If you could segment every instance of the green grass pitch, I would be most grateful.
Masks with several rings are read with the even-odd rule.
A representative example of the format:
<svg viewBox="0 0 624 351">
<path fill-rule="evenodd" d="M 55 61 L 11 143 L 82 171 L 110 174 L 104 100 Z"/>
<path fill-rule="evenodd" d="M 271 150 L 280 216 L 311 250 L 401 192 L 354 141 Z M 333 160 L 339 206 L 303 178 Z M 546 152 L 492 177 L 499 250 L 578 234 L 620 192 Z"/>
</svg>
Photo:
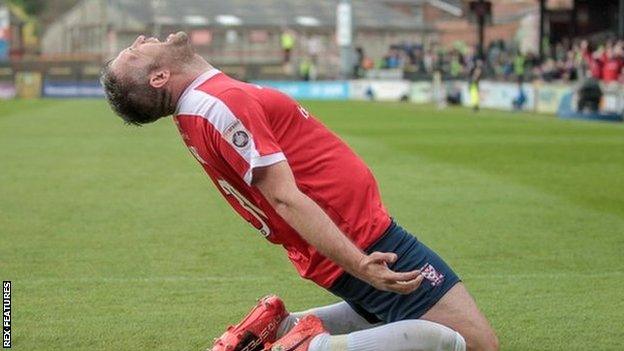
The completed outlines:
<svg viewBox="0 0 624 351">
<path fill-rule="evenodd" d="M 298 278 L 280 248 L 269 245 L 228 207 L 183 145 L 171 121 L 166 120 L 145 128 L 125 127 L 100 100 L 0 101 L 0 278 L 13 281 L 13 343 L 16 350 L 204 350 L 228 323 L 237 322 L 262 294 L 276 293 L 284 297 L 290 309 L 297 310 L 338 301 L 333 296 Z M 465 109 L 438 110 L 432 107 L 393 103 L 339 102 L 304 102 L 305 106 L 345 139 L 369 164 L 379 181 L 385 201 L 395 219 L 437 251 L 457 270 L 501 337 L 502 350 L 622 350 L 624 330 L 624 125 L 558 120 L 550 116 L 483 111 L 477 115 Z"/>
</svg>

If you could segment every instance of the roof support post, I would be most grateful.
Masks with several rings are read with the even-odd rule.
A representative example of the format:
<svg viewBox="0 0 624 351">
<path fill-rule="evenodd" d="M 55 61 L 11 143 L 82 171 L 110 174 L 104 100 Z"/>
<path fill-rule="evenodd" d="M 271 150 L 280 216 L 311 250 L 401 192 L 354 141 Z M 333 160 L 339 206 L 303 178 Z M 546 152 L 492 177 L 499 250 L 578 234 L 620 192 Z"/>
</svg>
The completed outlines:
<svg viewBox="0 0 624 351">
<path fill-rule="evenodd" d="M 351 0 L 340 0 L 337 8 L 336 25 L 336 36 L 337 42 L 340 47 L 341 77 L 343 79 L 348 79 L 352 77 L 353 68 L 354 64 L 353 59 L 353 12 Z"/>
<path fill-rule="evenodd" d="M 540 60 L 544 60 L 544 44 L 545 26 L 544 19 L 545 21 L 546 4 L 546 0 L 539 0 L 539 54 Z"/>
</svg>

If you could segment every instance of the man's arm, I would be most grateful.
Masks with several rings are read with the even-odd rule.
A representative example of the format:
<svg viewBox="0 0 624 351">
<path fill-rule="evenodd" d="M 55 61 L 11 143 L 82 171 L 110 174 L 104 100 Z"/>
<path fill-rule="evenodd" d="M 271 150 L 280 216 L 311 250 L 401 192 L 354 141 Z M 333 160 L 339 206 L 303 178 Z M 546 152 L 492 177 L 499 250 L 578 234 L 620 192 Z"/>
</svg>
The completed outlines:
<svg viewBox="0 0 624 351">
<path fill-rule="evenodd" d="M 389 269 L 387 265 L 393 263 L 397 258 L 396 254 L 375 252 L 370 255 L 365 254 L 343 234 L 322 209 L 311 199 L 297 188 L 293 174 L 287 162 L 283 161 L 273 165 L 255 169 L 252 184 L 257 187 L 276 210 L 278 214 L 302 236 L 307 242 L 313 246 L 322 254 L 340 266 L 347 272 L 381 290 L 390 291 L 403 294 L 411 293 L 419 287 L 423 278 L 418 270 L 410 272 L 395 272 Z"/>
</svg>

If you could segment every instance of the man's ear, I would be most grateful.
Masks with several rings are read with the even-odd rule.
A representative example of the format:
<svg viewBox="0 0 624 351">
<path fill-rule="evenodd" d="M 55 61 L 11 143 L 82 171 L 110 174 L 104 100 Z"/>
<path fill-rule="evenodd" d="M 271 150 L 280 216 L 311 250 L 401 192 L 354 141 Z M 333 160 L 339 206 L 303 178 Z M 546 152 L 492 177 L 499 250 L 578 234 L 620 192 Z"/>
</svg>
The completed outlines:
<svg viewBox="0 0 624 351">
<path fill-rule="evenodd" d="M 163 69 L 161 70 L 157 70 L 153 71 L 150 75 L 150 85 L 154 88 L 161 88 L 166 85 L 169 81 L 170 77 L 170 71 L 168 70 Z"/>
</svg>

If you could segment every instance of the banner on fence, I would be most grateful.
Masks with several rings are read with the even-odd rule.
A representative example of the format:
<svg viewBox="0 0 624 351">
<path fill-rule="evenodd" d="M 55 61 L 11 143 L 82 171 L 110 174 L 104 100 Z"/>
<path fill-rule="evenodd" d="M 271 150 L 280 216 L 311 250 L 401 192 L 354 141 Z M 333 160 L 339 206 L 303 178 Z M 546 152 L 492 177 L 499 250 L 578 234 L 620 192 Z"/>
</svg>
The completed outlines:
<svg viewBox="0 0 624 351">
<path fill-rule="evenodd" d="M 411 90 L 410 101 L 414 103 L 421 104 L 429 103 L 433 102 L 433 83 L 426 81 L 422 81 L 420 82 L 414 82 L 411 86 Z"/>
<path fill-rule="evenodd" d="M 11 67 L 7 65 L 3 66 L 0 66 L 0 99 L 10 99 L 14 97 L 16 92 L 15 89 L 14 76 L 13 71 Z"/>
<path fill-rule="evenodd" d="M 522 110 L 535 110 L 535 88 L 529 84 L 520 85 L 516 83 L 497 82 L 487 81 L 483 81 L 479 83 L 480 101 L 480 107 L 487 108 L 505 110 L 510 110 L 514 109 L 514 101 L 516 101 L 523 95 L 525 99 Z M 468 84 L 464 83 L 462 87 L 462 101 L 465 106 L 469 106 L 470 104 Z"/>
<path fill-rule="evenodd" d="M 262 86 L 270 87 L 278 90 L 296 99 L 307 99 L 330 100 L 348 100 L 350 95 L 348 82 L 344 81 L 317 81 L 313 82 L 295 81 L 291 82 L 287 81 L 256 81 L 255 84 Z"/>
<path fill-rule="evenodd" d="M 30 99 L 37 98 L 41 97 L 42 77 L 40 72 L 23 71 L 15 73 L 15 82 L 16 96 L 22 98 Z"/>
<path fill-rule="evenodd" d="M 360 100 L 396 101 L 408 101 L 411 94 L 411 83 L 408 81 L 387 81 L 365 80 L 355 80 L 350 82 L 351 99 Z"/>
<path fill-rule="evenodd" d="M 603 86 L 603 96 L 601 104 L 601 110 L 608 113 L 620 113 L 624 112 L 624 92 L 621 85 L 617 84 L 607 84 Z"/>
<path fill-rule="evenodd" d="M 549 113 L 553 114 L 558 112 L 562 99 L 573 90 L 572 86 L 560 84 L 539 84 L 535 85 L 536 91 L 536 111 L 542 113 Z"/>
<path fill-rule="evenodd" d="M 16 91 L 15 86 L 13 82 L 5 81 L 0 81 L 0 99 L 10 99 L 15 97 L 16 93 Z"/>
<path fill-rule="evenodd" d="M 105 97 L 104 91 L 101 85 L 98 81 L 82 82 L 63 82 L 45 81 L 43 87 L 43 97 L 62 98 L 78 98 L 101 97 Z"/>
</svg>

